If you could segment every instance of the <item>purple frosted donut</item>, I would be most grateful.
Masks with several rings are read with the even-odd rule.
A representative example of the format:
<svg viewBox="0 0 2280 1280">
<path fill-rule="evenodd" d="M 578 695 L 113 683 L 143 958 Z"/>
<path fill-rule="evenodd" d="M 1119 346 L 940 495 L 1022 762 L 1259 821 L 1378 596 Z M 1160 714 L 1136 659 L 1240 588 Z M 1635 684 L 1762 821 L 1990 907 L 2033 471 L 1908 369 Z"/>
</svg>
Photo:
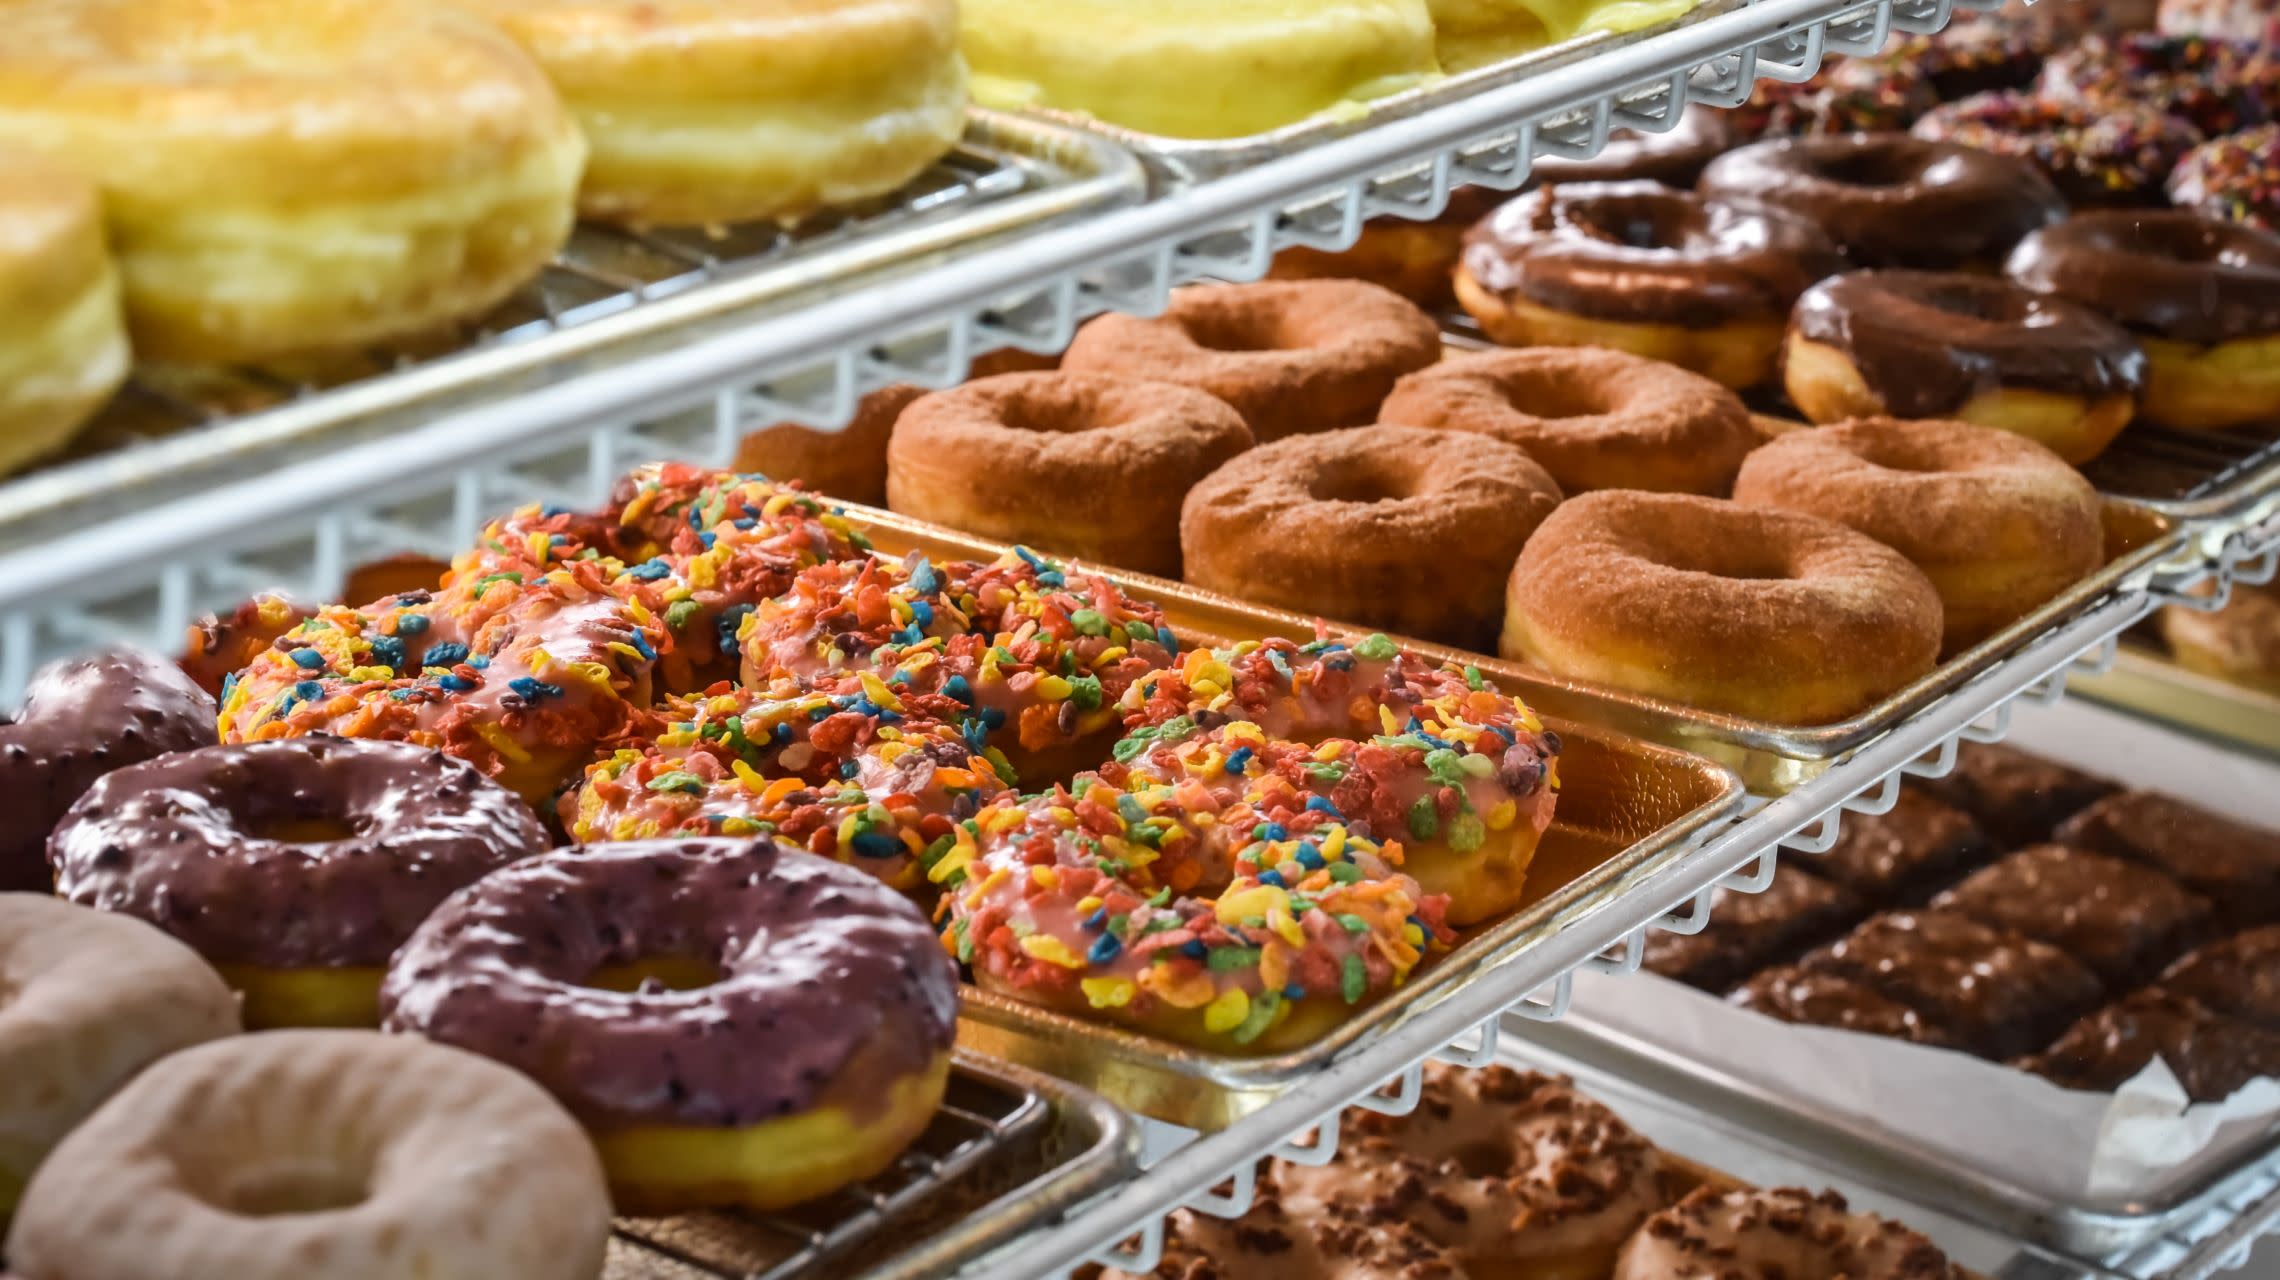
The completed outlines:
<svg viewBox="0 0 2280 1280">
<path fill-rule="evenodd" d="M 13 717 L 0 715 L 0 810 L 8 819 L 0 828 L 0 891 L 46 891 L 53 887 L 44 855 L 50 831 L 77 799 L 107 772 L 169 753 L 211 745 L 216 741 L 216 704 L 171 662 L 141 651 L 124 650 L 64 661 L 44 668 L 30 680 L 23 705 Z"/>
</svg>

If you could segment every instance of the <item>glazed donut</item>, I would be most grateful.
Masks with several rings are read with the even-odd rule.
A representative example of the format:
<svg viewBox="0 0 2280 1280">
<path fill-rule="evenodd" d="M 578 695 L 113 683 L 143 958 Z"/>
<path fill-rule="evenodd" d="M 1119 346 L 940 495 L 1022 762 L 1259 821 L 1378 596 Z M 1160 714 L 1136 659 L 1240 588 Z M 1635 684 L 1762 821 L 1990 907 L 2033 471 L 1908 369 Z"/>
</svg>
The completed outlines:
<svg viewBox="0 0 2280 1280">
<path fill-rule="evenodd" d="M 1499 582 L 1523 543 L 1562 498 L 1559 486 L 1522 449 L 1485 435 L 1400 426 L 1376 426 L 1264 445 L 1221 467 L 1188 493 L 1180 517 L 1185 579 L 1198 586 L 1263 603 L 1460 644 L 1483 644 L 1494 629 Z"/>
<path fill-rule="evenodd" d="M 620 841 L 682 835 L 773 836 L 785 844 L 861 868 L 899 890 L 923 884 L 921 861 L 930 848 L 947 849 L 952 827 L 1009 787 L 1011 770 L 963 733 L 957 720 L 970 709 L 947 696 L 892 688 L 873 676 L 864 676 L 858 692 L 834 696 L 783 685 L 768 689 L 750 687 L 669 703 L 658 710 L 664 724 L 587 767 L 584 778 L 561 798 L 558 810 L 564 830 L 580 842 Z"/>
<path fill-rule="evenodd" d="M 586 147 L 542 73 L 503 35 L 458 8 L 413 0 L 25 0 L 9 7 L 10 40 L 0 54 L 0 142 L 22 143 L 89 174 L 103 190 L 111 243 L 120 251 L 127 322 L 139 357 L 170 362 L 247 363 L 312 352 L 351 350 L 438 330 L 492 307 L 539 270 L 566 239 Z"/>
<path fill-rule="evenodd" d="M 2105 558 L 2100 499 L 2087 480 L 2043 446 L 2007 432 L 1954 422 L 1865 419 L 1785 435 L 1749 456 L 1734 486 L 1734 501 L 1746 506 L 1771 507 L 1822 517 L 1851 527 L 1897 550 L 1923 571 L 1940 594 L 1944 615 L 1943 652 L 1955 653 L 1996 632 L 2098 568 Z"/>
<path fill-rule="evenodd" d="M 1699 187 L 1705 195 L 1755 198 L 1810 220 L 1830 234 L 1856 266 L 1938 269 L 1995 268 L 2021 237 L 2064 216 L 2067 208 L 2055 189 L 2031 166 L 2021 161 L 1959 146 L 1892 133 L 1767 140 L 1728 153 L 1709 165 Z"/>
<path fill-rule="evenodd" d="M 761 841 L 714 839 L 601 844 L 545 855 L 497 872 L 449 899 L 396 954 L 382 992 L 385 1025 L 493 1057 L 535 1078 L 582 1119 L 598 1148 L 619 1211 L 645 1213 L 730 1204 L 769 1210 L 811 1199 L 886 1169 L 932 1120 L 948 1080 L 958 979 L 918 909 L 860 871 Z"/>
<path fill-rule="evenodd" d="M 13 716 L 0 715 L 0 810 L 10 816 L 0 827 L 0 891 L 49 891 L 53 884 L 44 852 L 50 831 L 87 789 L 108 772 L 165 754 L 214 744 L 215 701 L 172 664 L 141 651 L 123 650 L 56 662 L 35 673 L 27 685 L 23 703 Z"/>
<path fill-rule="evenodd" d="M 588 1280 L 601 1273 L 612 1209 L 592 1150 L 569 1115 L 533 1083 L 491 1062 L 411 1037 L 329 1029 L 233 1037 L 169 1056 L 141 1074 L 62 1143 L 34 1177 L 7 1243 L 9 1265 L 25 1280 L 138 1280 L 162 1256 L 168 1280 L 389 1280 L 416 1275 L 452 1280 Z"/>
<path fill-rule="evenodd" d="M 1585 680 L 1712 711 L 1783 724 L 1825 724 L 1854 714 L 1933 670 L 1942 640 L 1941 605 L 1934 585 L 1900 554 L 1833 521 L 1688 495 L 1612 491 L 1587 495 L 1563 505 L 1532 539 L 1511 571 L 1501 652 L 1562 677 Z"/>
<path fill-rule="evenodd" d="M 1111 1020 L 1178 1043 L 1223 1053 L 1273 1054 L 1319 1039 L 1364 1003 L 1398 986 L 1432 949 L 1452 939 L 1441 917 L 1445 904 L 1398 871 L 1400 845 L 1375 841 L 1318 808 L 1294 806 L 1271 796 L 1225 806 L 1197 790 L 1155 782 L 1123 790 L 1097 776 L 1027 799 L 1005 797 L 960 827 L 957 842 L 928 872 L 945 890 L 943 943 L 984 989 L 1075 1016 Z M 1170 887 L 1174 877 L 1217 889 L 1182 895 Z"/>
<path fill-rule="evenodd" d="M 1452 192 L 1441 216 L 1420 222 L 1393 215 L 1365 221 L 1352 248 L 1336 251 L 1297 246 L 1276 253 L 1267 275 L 1275 280 L 1348 279 L 1365 281 L 1393 291 L 1421 307 L 1437 311 L 1453 303 L 1452 275 L 1460 256 L 1465 230 L 1507 196 L 1503 192 L 1484 188 L 1462 188 Z"/>
<path fill-rule="evenodd" d="M 1624 1243 L 1641 1222 L 1665 1206 L 1660 1151 L 1606 1106 L 1579 1093 L 1566 1080 L 1495 1064 L 1473 1072 L 1434 1062 L 1426 1066 L 1417 1109 L 1403 1117 L 1357 1114 L 1334 1162 L 1316 1168 L 1285 1161 L 1274 1165 L 1273 1181 L 1293 1206 L 1370 1211 L 1415 1223 L 1430 1238 L 1454 1253 L 1468 1275 L 1546 1280 L 1599 1280 L 1609 1274 Z"/>
<path fill-rule="evenodd" d="M 1675 125 L 1662 133 L 1620 128 L 1611 132 L 1604 148 L 1590 159 L 1545 156 L 1532 161 L 1528 179 L 1536 186 L 1597 182 L 1648 180 L 1680 190 L 1692 190 L 1707 164 L 1741 140 L 1740 133 L 1732 122 L 1733 112 L 1715 109 L 1698 102 L 1685 107 Z"/>
<path fill-rule="evenodd" d="M 2172 172 L 2165 187 L 2172 203 L 2207 217 L 2239 223 L 2267 231 L 2280 232 L 2280 125 L 2266 125 L 2207 142 L 2187 153 Z"/>
<path fill-rule="evenodd" d="M 2048 60 L 2036 84 L 2039 94 L 2048 100 L 2152 105 L 2184 121 L 2209 138 L 2270 122 L 2275 102 L 2280 102 L 2280 70 L 2256 44 L 2196 36 L 2170 37 L 2142 31 L 2116 35 L 2090 34 Z"/>
<path fill-rule="evenodd" d="M 745 0 L 730 7 L 706 0 L 468 0 L 468 8 L 496 23 L 529 53 L 556 85 L 591 147 L 577 203 L 586 217 L 637 225 L 725 223 L 764 218 L 785 220 L 894 191 L 952 148 L 964 131 L 966 67 L 958 55 L 955 0 L 865 0 L 857 5 L 814 0 Z"/>
<path fill-rule="evenodd" d="M 524 803 L 462 762 L 413 744 L 311 737 L 187 751 L 118 770 L 96 784 L 58 825 L 48 845 L 58 894 L 77 903 L 144 919 L 189 944 L 244 995 L 247 1026 L 376 1026 L 378 985 L 389 956 L 444 897 L 498 867 L 550 848 L 547 833 Z"/>
<path fill-rule="evenodd" d="M 902 412 L 888 449 L 888 502 L 892 510 L 1003 541 L 1038 545 L 1074 556 L 1162 576 L 1176 576 L 1180 563 L 1178 504 L 1192 486 L 1254 442 L 1242 416 L 1216 397 L 1188 386 L 1085 373 L 1045 372 L 1000 375 L 923 397 Z"/>
<path fill-rule="evenodd" d="M 2074 208 L 2142 204 L 2158 196 L 2163 181 L 2184 154 L 2203 140 L 2198 129 L 2154 106 L 2117 100 L 2053 99 L 2018 91 L 1993 91 L 1947 103 L 1925 114 L 1910 130 L 1919 138 L 1948 142 L 2029 162 L 2042 172 Z"/>
<path fill-rule="evenodd" d="M 0 476 L 61 448 L 126 379 L 130 358 L 121 310 L 119 279 L 104 239 L 99 197 L 92 183 L 31 153 L 0 146 Z"/>
<path fill-rule="evenodd" d="M 1823 281 L 1798 298 L 1783 356 L 1784 387 L 1791 402 L 1816 424 L 1861 417 L 1947 418 L 2015 432 L 2046 446 L 2069 463 L 2083 463 L 2101 453 L 2133 416 L 2146 378 L 2146 355 L 2132 335 L 2079 304 L 2035 293 L 2004 280 L 1966 274 L 1886 270 L 1848 273 Z"/>
<path fill-rule="evenodd" d="M 1770 377 L 1779 348 L 1782 320 L 1805 287 L 1845 265 L 1836 245 L 1810 223 L 1756 202 L 1702 196 L 1641 182 L 1579 184 L 1538 190 L 1508 203 L 1471 231 L 1455 287 L 1460 302 L 1492 339 L 1507 346 L 1602 346 L 1669 361 L 1739 389 Z"/>
<path fill-rule="evenodd" d="M 0 986 L 9 996 L 0 1006 L 0 1226 L 6 1225 L 30 1176 L 57 1143 L 143 1067 L 180 1049 L 238 1033 L 237 999 L 199 956 L 159 931 L 132 919 L 72 906 L 43 894 L 0 893 Z"/>
<path fill-rule="evenodd" d="M 858 403 L 853 418 L 839 431 L 822 431 L 786 421 L 744 435 L 732 467 L 739 472 L 764 474 L 846 502 L 882 507 L 886 501 L 886 459 L 889 437 L 902 410 L 927 392 L 922 387 L 896 383 L 865 395 Z"/>
<path fill-rule="evenodd" d="M 2173 605 L 2161 609 L 2159 628 L 2175 662 L 2184 669 L 2235 683 L 2274 696 L 2280 696 L 2280 588 L 2235 583 L 2233 596 L 2224 608 L 2208 611 Z"/>
<path fill-rule="evenodd" d="M 2214 221 L 2186 211 L 2079 215 L 2023 241 L 2006 267 L 2013 279 L 2029 290 L 2070 300 L 2121 324 L 2134 334 L 2145 352 L 2144 417 L 2183 429 L 2218 429 L 2272 420 L 2280 411 L 2280 233 Z"/>
<path fill-rule="evenodd" d="M 1929 1240 L 1905 1226 L 1873 1215 L 1852 1213 L 1843 1197 L 1831 1190 L 1816 1195 L 1798 1188 L 1722 1191 L 1700 1186 L 1672 1207 L 1650 1217 L 1623 1249 L 1612 1280 L 1656 1280 L 1710 1273 L 1756 1276 L 1842 1276 L 1850 1280 L 1961 1280 L 1963 1273 Z"/>
<path fill-rule="evenodd" d="M 1800 82 L 1760 80 L 1736 115 L 1741 135 L 1747 138 L 1809 136 L 1904 130 L 1941 101 L 1923 65 L 1900 57 L 1850 58 L 1825 64 L 1821 73 Z"/>
<path fill-rule="evenodd" d="M 1398 377 L 1435 362 L 1441 356 L 1441 336 L 1434 320 L 1398 294 L 1357 280 L 1302 280 L 1185 287 L 1174 291 L 1163 315 L 1152 319 L 1113 314 L 1094 319 L 1079 331 L 1063 359 L 1065 371 L 1178 382 L 1211 393 L 1236 408 L 1259 441 L 1367 424 Z"/>
<path fill-rule="evenodd" d="M 1248 1212 L 1232 1220 L 1188 1209 L 1176 1210 L 1167 1218 L 1161 1259 L 1154 1271 L 1138 1274 L 1111 1268 L 1100 1271 L 1101 1280 L 1251 1280 L 1268 1275 L 1344 1280 L 1471 1280 L 1471 1274 L 1409 1222 L 1309 1205 L 1294 1213 L 1270 1185 L 1259 1184 Z"/>
<path fill-rule="evenodd" d="M 2260 42 L 2267 45 L 2280 44 L 2280 19 L 2269 0 L 2160 0 L 2156 22 L 2159 34 L 2170 37 L 2199 36 L 2213 39 Z"/>
<path fill-rule="evenodd" d="M 1711 379 L 1665 363 L 1600 347 L 1554 347 L 1482 352 L 1456 357 L 1402 379 L 1380 411 L 1384 422 L 1489 435 L 1522 448 L 1551 475 L 1565 495 L 1612 488 L 1724 494 L 1744 456 L 1760 442 L 1747 409 L 1733 393 Z"/>
<path fill-rule="evenodd" d="M 255 656 L 307 620 L 318 615 L 317 608 L 303 604 L 281 593 L 261 593 L 243 602 L 226 617 L 209 613 L 190 625 L 180 667 L 208 696 L 219 697 L 228 678 L 254 661 Z"/>
</svg>

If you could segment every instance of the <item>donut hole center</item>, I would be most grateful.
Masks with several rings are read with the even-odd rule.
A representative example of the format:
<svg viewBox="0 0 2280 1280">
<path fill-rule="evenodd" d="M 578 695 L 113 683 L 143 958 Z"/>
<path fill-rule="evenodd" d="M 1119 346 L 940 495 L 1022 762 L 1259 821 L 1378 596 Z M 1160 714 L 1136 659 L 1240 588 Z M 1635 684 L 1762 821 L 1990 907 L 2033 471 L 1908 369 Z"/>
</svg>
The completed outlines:
<svg viewBox="0 0 2280 1280">
<path fill-rule="evenodd" d="M 364 833 L 358 822 L 344 814 L 272 808 L 262 805 L 235 815 L 245 833 L 256 840 L 293 845 L 321 845 L 356 839 Z"/>
<path fill-rule="evenodd" d="M 1505 399 L 1515 410 L 1535 418 L 1554 420 L 1604 416 L 1610 411 L 1609 387 L 1592 385 L 1584 380 L 1547 379 L 1508 386 Z"/>
<path fill-rule="evenodd" d="M 1461 1146 L 1451 1156 L 1469 1177 L 1484 1179 L 1500 1179 L 1510 1176 L 1514 1163 L 1513 1152 L 1503 1145 L 1486 1140 Z"/>
<path fill-rule="evenodd" d="M 668 953 L 640 957 L 620 963 L 606 964 L 591 972 L 581 985 L 589 988 L 624 993 L 653 994 L 670 991 L 694 991 L 715 985 L 725 976 L 719 964 L 710 958 Z"/>
<path fill-rule="evenodd" d="M 1825 180 L 1844 185 L 1860 187 L 1886 187 L 1904 185 L 1917 180 L 1921 175 L 1920 157 L 1907 148 L 1866 147 L 1843 150 L 1816 160 L 1812 171 Z"/>
<path fill-rule="evenodd" d="M 1570 215 L 1578 227 L 1592 237 L 1624 247 L 1641 250 L 1683 249 L 1702 220 L 1699 212 L 1676 192 L 1603 198 L 1579 205 Z"/>
<path fill-rule="evenodd" d="M 271 1160 L 231 1174 L 205 1198 L 216 1207 L 243 1217 L 264 1218 L 333 1212 L 353 1208 L 368 1199 L 370 1192 L 367 1172 L 340 1167 L 332 1162 Z"/>
<path fill-rule="evenodd" d="M 1779 558 L 1756 548 L 1732 545 L 1718 547 L 1697 543 L 1685 543 L 1662 547 L 1661 562 L 1672 568 L 1736 581 L 1772 581 L 1789 580 L 1795 576 Z"/>
<path fill-rule="evenodd" d="M 1413 496 L 1414 488 L 1408 477 L 1394 474 L 1374 460 L 1358 458 L 1329 459 L 1319 467 L 1307 486 L 1308 495 L 1317 501 L 1368 504 L 1401 501 Z"/>
<path fill-rule="evenodd" d="M 1183 318 L 1181 327 L 1191 341 L 1205 350 L 1222 353 L 1246 353 L 1297 349 L 1307 345 L 1286 334 L 1281 326 L 1268 317 L 1255 316 L 1233 311 L 1208 311 Z"/>
</svg>

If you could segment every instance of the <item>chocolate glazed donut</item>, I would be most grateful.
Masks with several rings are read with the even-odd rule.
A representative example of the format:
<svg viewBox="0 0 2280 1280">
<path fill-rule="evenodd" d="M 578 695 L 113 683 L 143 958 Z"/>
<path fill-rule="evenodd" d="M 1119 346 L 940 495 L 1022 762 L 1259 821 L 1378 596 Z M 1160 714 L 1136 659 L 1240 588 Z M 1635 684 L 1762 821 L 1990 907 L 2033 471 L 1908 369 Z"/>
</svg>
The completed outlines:
<svg viewBox="0 0 2280 1280">
<path fill-rule="evenodd" d="M 1750 196 L 1811 220 L 1833 236 L 1856 266 L 1942 269 L 1995 265 L 2025 234 L 2064 217 L 2066 206 L 2054 187 L 2026 163 L 1957 145 L 1886 133 L 1766 140 L 1727 153 L 1707 166 L 1699 187 L 1705 194 Z"/>
<path fill-rule="evenodd" d="M 23 704 L 13 717 L 0 716 L 0 809 L 9 819 L 0 826 L 0 891 L 50 891 L 52 884 L 45 856 L 50 831 L 87 789 L 109 771 L 165 754 L 214 744 L 217 705 L 176 666 L 154 655 L 128 649 L 53 664 L 32 677 Z"/>
<path fill-rule="evenodd" d="M 1590 159 L 1540 158 L 1531 165 L 1529 177 L 1534 186 L 1639 180 L 1653 181 L 1678 190 L 1693 189 L 1706 167 L 1741 137 L 1730 117 L 1734 114 L 1697 103 L 1686 107 L 1674 127 L 1662 133 L 1627 129 L 1613 131 L 1605 147 Z"/>
</svg>

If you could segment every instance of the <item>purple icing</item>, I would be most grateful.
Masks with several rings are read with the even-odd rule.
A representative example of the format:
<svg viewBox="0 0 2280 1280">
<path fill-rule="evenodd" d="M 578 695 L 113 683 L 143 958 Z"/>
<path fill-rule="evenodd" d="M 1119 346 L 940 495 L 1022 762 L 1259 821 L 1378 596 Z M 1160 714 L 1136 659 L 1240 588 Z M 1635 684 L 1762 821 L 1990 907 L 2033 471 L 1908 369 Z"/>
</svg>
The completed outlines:
<svg viewBox="0 0 2280 1280">
<path fill-rule="evenodd" d="M 293 969 L 383 966 L 395 949 L 446 896 L 502 865 L 549 849 L 548 833 L 521 799 L 464 762 L 410 743 L 314 737 L 203 748 L 120 769 L 93 786 L 57 827 L 49 843 L 58 892 L 76 902 L 140 917 L 181 939 L 212 962 Z M 345 837 L 307 844 L 287 838 L 300 823 L 342 828 Z"/>
<path fill-rule="evenodd" d="M 383 1025 L 493 1057 L 537 1079 L 593 1128 L 645 1125 L 741 1127 L 811 1109 L 823 1096 L 884 1104 L 892 1080 L 922 1070 L 951 1044 L 957 1001 L 955 968 L 919 909 L 860 870 L 763 840 L 691 839 L 607 844 L 564 850 L 502 870 L 449 899 L 397 954 L 382 988 Z M 585 985 L 599 970 L 671 956 L 717 969 L 718 981 L 692 990 L 672 990 L 655 983 L 625 993 Z"/>
<path fill-rule="evenodd" d="M 44 854 L 50 831 L 87 789 L 108 772 L 165 754 L 211 745 L 216 741 L 217 705 L 170 661 L 141 651 L 123 650 L 54 663 L 33 676 L 22 708 L 12 717 L 0 716 L 0 877 L 0 891 L 48 891 L 52 886 Z"/>
</svg>

